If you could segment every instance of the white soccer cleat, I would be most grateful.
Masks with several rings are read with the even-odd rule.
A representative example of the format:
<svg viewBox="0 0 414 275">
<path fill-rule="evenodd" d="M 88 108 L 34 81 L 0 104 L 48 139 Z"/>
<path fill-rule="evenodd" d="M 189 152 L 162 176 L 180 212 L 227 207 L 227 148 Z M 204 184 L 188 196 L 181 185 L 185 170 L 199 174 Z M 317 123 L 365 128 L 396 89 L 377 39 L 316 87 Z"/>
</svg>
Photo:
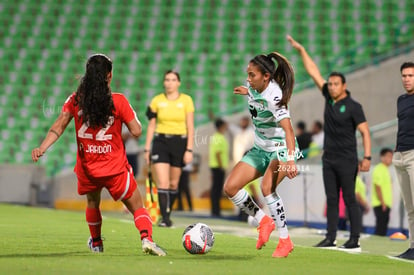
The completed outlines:
<svg viewBox="0 0 414 275">
<path fill-rule="evenodd" d="M 93 246 L 93 241 L 92 237 L 89 237 L 88 242 L 87 240 L 87 244 L 88 248 L 92 251 L 90 252 L 97 253 L 102 253 L 104 250 L 103 245 L 97 246 Z"/>
<path fill-rule="evenodd" d="M 154 242 L 151 241 L 146 238 L 145 237 L 142 241 L 142 250 L 144 253 L 159 256 L 166 256 L 166 252 L 161 248 Z"/>
</svg>

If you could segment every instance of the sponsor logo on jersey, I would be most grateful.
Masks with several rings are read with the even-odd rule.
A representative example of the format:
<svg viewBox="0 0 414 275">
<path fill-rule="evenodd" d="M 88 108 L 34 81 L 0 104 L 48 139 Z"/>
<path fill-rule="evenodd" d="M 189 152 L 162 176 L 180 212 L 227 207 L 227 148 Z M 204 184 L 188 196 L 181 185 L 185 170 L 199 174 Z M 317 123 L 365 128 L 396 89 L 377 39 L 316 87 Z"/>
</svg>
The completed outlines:
<svg viewBox="0 0 414 275">
<path fill-rule="evenodd" d="M 265 108 L 263 104 L 263 103 L 255 101 L 253 101 L 249 102 L 249 104 L 250 105 L 249 107 L 251 111 L 252 108 L 250 106 L 251 106 L 257 110 L 260 111 L 266 110 L 265 109 Z"/>
</svg>

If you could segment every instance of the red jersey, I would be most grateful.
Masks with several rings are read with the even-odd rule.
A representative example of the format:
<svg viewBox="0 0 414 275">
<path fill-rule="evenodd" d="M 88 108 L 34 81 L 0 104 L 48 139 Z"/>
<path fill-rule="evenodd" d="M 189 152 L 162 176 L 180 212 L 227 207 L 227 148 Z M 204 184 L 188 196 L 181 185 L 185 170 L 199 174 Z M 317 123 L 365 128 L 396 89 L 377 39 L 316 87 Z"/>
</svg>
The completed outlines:
<svg viewBox="0 0 414 275">
<path fill-rule="evenodd" d="M 102 128 L 101 127 L 93 128 L 89 127 L 83 121 L 81 117 L 81 111 L 78 104 L 75 104 L 75 92 L 66 101 L 63 106 L 62 111 L 71 113 L 74 118 L 75 124 L 77 144 L 78 147 L 76 164 L 74 170 L 78 176 L 85 176 L 94 178 L 112 176 L 125 172 L 128 162 L 126 156 L 125 149 L 121 134 L 122 130 L 122 123 L 126 123 L 131 121 L 137 119 L 136 114 L 123 94 L 116 93 L 112 93 L 112 97 L 115 109 L 113 114 L 110 118 L 106 127 Z"/>
</svg>

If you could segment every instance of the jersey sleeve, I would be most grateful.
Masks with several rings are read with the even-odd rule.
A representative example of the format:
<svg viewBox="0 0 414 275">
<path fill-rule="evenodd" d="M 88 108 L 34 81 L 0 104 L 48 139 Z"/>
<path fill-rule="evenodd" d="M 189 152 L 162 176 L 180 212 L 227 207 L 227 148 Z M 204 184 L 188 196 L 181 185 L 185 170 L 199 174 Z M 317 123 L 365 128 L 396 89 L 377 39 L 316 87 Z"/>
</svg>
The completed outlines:
<svg viewBox="0 0 414 275">
<path fill-rule="evenodd" d="M 382 184 L 382 182 L 383 174 L 380 166 L 376 166 L 373 171 L 372 176 L 372 184 L 374 185 L 381 186 Z"/>
<path fill-rule="evenodd" d="M 275 111 L 273 111 L 273 113 L 275 117 L 277 122 L 278 122 L 286 118 L 290 118 L 290 113 L 288 109 L 285 106 L 281 107 L 276 106 Z"/>
<path fill-rule="evenodd" d="M 194 109 L 194 104 L 192 99 L 189 95 L 185 96 L 187 97 L 186 104 L 186 113 L 189 113 L 194 112 L 195 108 Z"/>
<path fill-rule="evenodd" d="M 149 106 L 152 112 L 157 113 L 158 109 L 157 111 L 157 100 L 158 102 L 157 98 L 159 97 L 154 97 L 151 101 Z"/>
<path fill-rule="evenodd" d="M 75 108 L 75 98 L 76 94 L 74 93 L 68 97 L 62 107 L 62 112 L 67 112 L 72 114 L 72 116 L 74 116 Z"/>
<path fill-rule="evenodd" d="M 278 122 L 286 118 L 290 118 L 290 113 L 286 106 L 279 107 L 278 105 L 280 101 L 280 98 L 276 95 L 272 95 L 271 98 L 266 98 L 269 111 L 271 111 L 273 114 L 277 122 Z"/>
<path fill-rule="evenodd" d="M 354 122 L 356 126 L 360 124 L 361 123 L 366 122 L 366 120 L 362 107 L 362 105 L 358 103 L 356 103 L 353 109 L 352 115 Z"/>
<path fill-rule="evenodd" d="M 119 112 L 120 118 L 122 122 L 127 123 L 134 119 L 135 119 L 138 121 L 139 121 L 135 112 L 125 96 L 121 94 L 119 94 L 118 98 L 117 96 L 118 102 L 118 106 L 115 106 L 115 108 L 119 108 Z"/>
</svg>

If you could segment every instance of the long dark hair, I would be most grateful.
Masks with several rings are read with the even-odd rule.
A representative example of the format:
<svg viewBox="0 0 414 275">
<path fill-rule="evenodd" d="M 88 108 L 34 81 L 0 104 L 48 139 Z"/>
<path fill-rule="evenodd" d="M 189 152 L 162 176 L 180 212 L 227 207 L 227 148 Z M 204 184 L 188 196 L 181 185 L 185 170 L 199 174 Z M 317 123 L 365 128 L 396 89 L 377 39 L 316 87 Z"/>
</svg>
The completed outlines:
<svg viewBox="0 0 414 275">
<path fill-rule="evenodd" d="M 89 57 L 89 58 L 86 64 L 86 71 L 84 76 L 82 77 L 76 93 L 76 100 L 79 105 L 79 109 L 82 110 L 81 119 L 82 117 L 84 123 L 87 123 L 89 127 L 95 128 L 100 127 L 106 127 L 110 117 L 115 109 L 112 98 L 111 90 L 108 84 L 108 75 L 112 70 L 112 61 L 106 56 L 102 54 L 96 54 Z"/>
<path fill-rule="evenodd" d="M 282 91 L 282 98 L 278 104 L 279 107 L 285 106 L 286 107 L 291 97 L 293 89 L 294 83 L 294 72 L 292 67 L 290 63 L 284 56 L 277 52 L 273 52 L 267 55 L 258 55 L 249 61 L 254 64 L 258 67 L 262 74 L 269 73 L 272 80 L 273 78 L 280 87 Z M 277 68 L 273 59 L 275 59 L 278 65 Z"/>
</svg>

